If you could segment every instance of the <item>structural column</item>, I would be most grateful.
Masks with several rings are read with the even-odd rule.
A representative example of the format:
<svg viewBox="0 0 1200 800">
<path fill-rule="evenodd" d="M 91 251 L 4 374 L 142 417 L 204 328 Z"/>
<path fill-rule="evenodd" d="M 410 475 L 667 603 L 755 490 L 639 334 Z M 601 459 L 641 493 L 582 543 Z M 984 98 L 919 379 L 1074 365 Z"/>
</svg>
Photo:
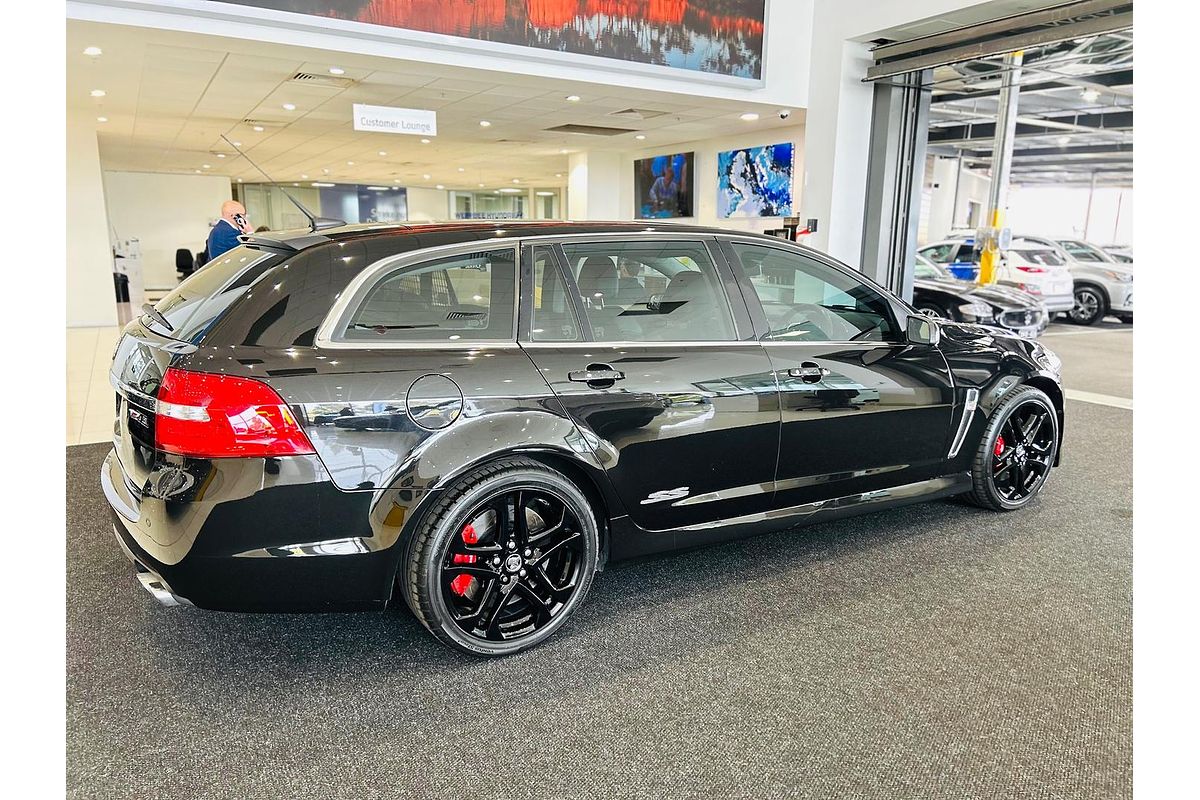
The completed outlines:
<svg viewBox="0 0 1200 800">
<path fill-rule="evenodd" d="M 66 261 L 67 327 L 114 326 L 118 321 L 112 274 L 112 259 L 107 212 L 95 125 L 92 116 L 69 108 L 67 114 L 66 137 L 66 216 L 67 222 Z"/>
<path fill-rule="evenodd" d="M 612 220 L 628 218 L 628 214 L 622 214 L 620 209 L 622 160 L 619 153 L 587 151 L 569 155 L 567 218 L 574 220 Z"/>
<path fill-rule="evenodd" d="M 988 214 L 986 218 L 989 229 L 988 235 L 978 244 L 983 250 L 981 258 L 979 280 L 981 284 L 995 283 L 995 268 L 1001 256 L 1000 232 L 1004 225 L 1016 129 L 1020 79 L 1022 70 L 1023 52 L 1018 51 L 1005 56 L 1001 89 L 998 101 L 998 114 L 993 145 Z"/>
</svg>

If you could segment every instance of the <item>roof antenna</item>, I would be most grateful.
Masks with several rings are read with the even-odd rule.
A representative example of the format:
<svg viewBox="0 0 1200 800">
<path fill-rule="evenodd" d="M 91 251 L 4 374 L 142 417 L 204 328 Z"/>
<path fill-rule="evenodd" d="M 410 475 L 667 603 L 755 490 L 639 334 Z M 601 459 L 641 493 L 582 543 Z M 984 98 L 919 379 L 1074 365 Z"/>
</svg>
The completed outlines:
<svg viewBox="0 0 1200 800">
<path fill-rule="evenodd" d="M 272 179 L 263 169 L 252 160 L 232 141 L 225 135 L 221 133 L 221 138 L 244 158 L 267 179 L 269 183 L 279 189 L 304 215 L 309 221 L 311 233 L 330 228 L 348 225 L 344 220 L 316 216 L 311 212 L 277 182 Z"/>
</svg>

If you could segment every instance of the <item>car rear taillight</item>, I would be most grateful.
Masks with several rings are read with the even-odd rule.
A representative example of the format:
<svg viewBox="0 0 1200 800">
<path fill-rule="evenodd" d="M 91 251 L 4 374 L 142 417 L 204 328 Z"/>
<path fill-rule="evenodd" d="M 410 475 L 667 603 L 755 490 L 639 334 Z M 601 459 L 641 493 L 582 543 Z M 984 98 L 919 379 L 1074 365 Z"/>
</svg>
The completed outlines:
<svg viewBox="0 0 1200 800">
<path fill-rule="evenodd" d="M 1029 265 L 1013 265 L 1019 270 L 1031 273 L 1044 273 L 1049 271 L 1042 267 Z"/>
<path fill-rule="evenodd" d="M 168 368 L 157 394 L 155 425 L 155 447 L 160 450 L 181 455 L 206 458 L 283 456 L 313 454 L 314 448 L 285 401 L 266 383 L 251 379 Z"/>
</svg>

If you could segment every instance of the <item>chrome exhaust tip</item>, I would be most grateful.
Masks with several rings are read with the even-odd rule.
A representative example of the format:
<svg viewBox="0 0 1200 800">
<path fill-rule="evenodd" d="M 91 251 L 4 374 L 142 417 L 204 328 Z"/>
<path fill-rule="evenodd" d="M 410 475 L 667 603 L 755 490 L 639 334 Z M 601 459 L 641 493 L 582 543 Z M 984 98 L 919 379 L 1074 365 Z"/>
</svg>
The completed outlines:
<svg viewBox="0 0 1200 800">
<path fill-rule="evenodd" d="M 173 593 L 159 577 L 148 571 L 138 571 L 137 577 L 143 588 L 155 598 L 161 605 L 170 607 L 190 604 L 187 600 Z"/>
</svg>

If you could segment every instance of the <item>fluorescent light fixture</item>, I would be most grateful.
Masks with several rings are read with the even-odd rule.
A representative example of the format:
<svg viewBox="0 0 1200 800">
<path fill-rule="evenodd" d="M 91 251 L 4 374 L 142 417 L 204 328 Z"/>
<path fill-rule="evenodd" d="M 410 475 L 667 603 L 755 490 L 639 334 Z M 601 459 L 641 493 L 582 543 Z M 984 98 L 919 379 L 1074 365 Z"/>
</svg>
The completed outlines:
<svg viewBox="0 0 1200 800">
<path fill-rule="evenodd" d="M 101 123 L 105 123 L 108 122 L 108 118 L 103 116 L 99 116 L 101 117 L 97 117 L 97 122 Z"/>
<path fill-rule="evenodd" d="M 568 95 L 565 99 L 569 102 L 579 102 L 581 99 L 581 97 L 577 95 Z"/>
<path fill-rule="evenodd" d="M 1064 147 L 1069 144 L 1070 140 L 1070 135 L 1062 135 L 1057 138 L 1057 143 L 1060 147 Z"/>
<path fill-rule="evenodd" d="M 520 189 L 508 187 L 496 190 L 501 193 L 520 193 L 523 191 Z"/>
<path fill-rule="evenodd" d="M 550 197 L 555 196 L 556 193 L 551 191 L 539 191 L 535 194 L 540 197 Z"/>
<path fill-rule="evenodd" d="M 314 181 L 311 184 L 312 187 L 332 187 L 336 185 L 335 183 Z"/>
<path fill-rule="evenodd" d="M 740 119 L 744 121 L 757 121 L 759 118 L 759 114 L 754 112 L 746 112 L 740 115 Z"/>
<path fill-rule="evenodd" d="M 105 90 L 101 89 L 93 89 L 90 93 L 91 96 L 97 98 L 106 96 Z"/>
<path fill-rule="evenodd" d="M 85 55 L 94 57 L 102 55 L 102 48 L 95 46 L 89 46 L 83 50 L 83 54 Z"/>
<path fill-rule="evenodd" d="M 492 123 L 490 121 L 486 120 L 480 120 L 479 125 L 482 127 L 490 127 Z"/>
<path fill-rule="evenodd" d="M 375 191 L 388 191 L 390 187 L 380 186 L 367 186 L 368 190 Z"/>
<path fill-rule="evenodd" d="M 345 72 L 344 68 L 336 67 L 337 66 L 328 68 L 329 73 L 333 75 L 343 75 Z"/>
<path fill-rule="evenodd" d="M 282 108 L 287 111 L 294 111 L 296 108 L 295 104 L 289 103 L 282 104 Z"/>
</svg>

